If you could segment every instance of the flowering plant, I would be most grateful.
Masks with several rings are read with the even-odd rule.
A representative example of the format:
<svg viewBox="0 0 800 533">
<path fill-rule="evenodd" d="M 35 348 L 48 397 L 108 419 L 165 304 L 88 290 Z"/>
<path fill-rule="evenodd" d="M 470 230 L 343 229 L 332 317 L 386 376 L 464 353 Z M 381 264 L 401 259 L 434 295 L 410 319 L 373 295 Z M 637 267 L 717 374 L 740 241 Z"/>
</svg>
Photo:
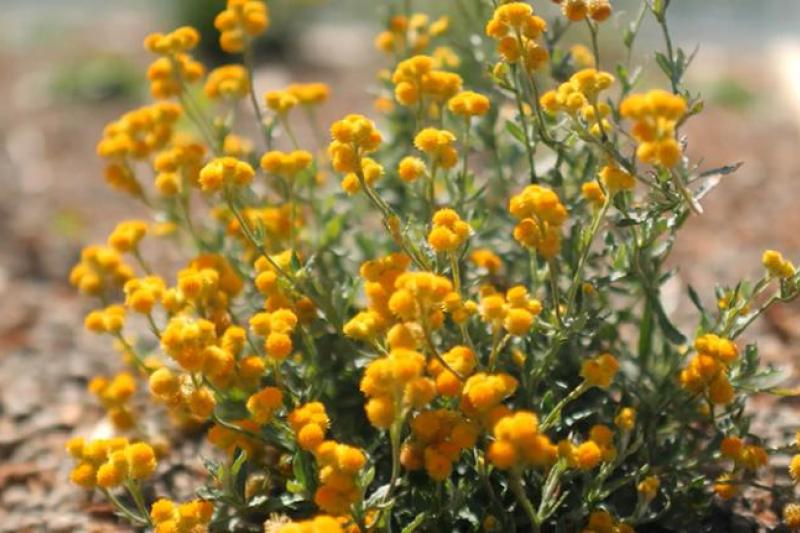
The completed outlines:
<svg viewBox="0 0 800 533">
<path fill-rule="evenodd" d="M 331 124 L 329 145 L 312 149 L 292 129 L 304 116 L 315 129 L 315 111 L 330 95 L 324 83 L 298 84 L 260 96 L 253 85 L 253 41 L 270 26 L 267 6 L 260 0 L 230 0 L 215 21 L 222 49 L 242 60 L 209 71 L 191 55 L 200 37 L 190 26 L 145 38 L 145 47 L 156 56 L 147 73 L 155 103 L 129 112 L 107 126 L 98 147 L 109 185 L 147 206 L 154 218 L 120 222 L 104 244 L 86 247 L 69 280 L 101 305 L 86 316 L 87 329 L 111 336 L 128 370 L 89 384 L 121 436 L 106 440 L 70 440 L 74 483 L 103 492 L 132 524 L 161 532 L 214 530 L 321 531 L 628 531 L 652 523 L 682 530 L 701 523 L 714 498 L 731 499 L 758 481 L 770 454 L 798 452 L 798 442 L 768 443 L 750 432 L 746 401 L 755 393 L 781 393 L 742 334 L 767 308 L 800 295 L 800 278 L 792 264 L 775 251 L 764 252 L 762 278 L 717 290 L 718 309 L 706 309 L 691 288 L 699 322 L 691 333 L 673 324 L 661 300 L 661 287 L 673 274 L 664 265 L 681 226 L 702 212 L 701 199 L 732 166 L 705 170 L 686 156 L 683 125 L 703 109 L 702 99 L 682 84 L 692 57 L 672 45 L 667 23 L 668 0 L 645 0 L 622 36 L 628 58 L 614 64 L 599 51 L 598 38 L 613 11 L 609 0 L 561 0 L 561 13 L 547 21 L 527 2 L 474 2 L 462 27 L 389 2 L 385 29 L 375 41 L 391 65 L 379 75 L 378 122 L 356 113 Z M 218 451 L 207 459 L 209 480 L 188 503 L 157 498 L 148 482 L 169 449 L 142 417 L 167 412 L 177 440 L 200 428 Z M 668 88 L 647 90 L 629 60 L 641 23 L 648 16 L 662 28 L 667 51 L 655 53 Z M 148 240 L 185 252 L 188 261 L 172 276 L 160 276 L 146 257 Z M 591 47 L 564 44 L 569 25 L 584 27 Z M 156 405 L 143 410 L 135 400 L 141 382 Z M 255 137 L 248 139 L 240 118 L 244 109 L 252 111 Z M 800 524 L 800 505 L 789 503 L 784 518 L 793 527 Z M 458 41 L 479 19 L 481 37 Z M 800 479 L 799 454 L 791 462 L 791 479 Z M 768 486 L 786 504 L 791 491 Z M 200 82 L 209 105 L 200 104 L 195 86 Z M 341 181 L 337 192 L 326 181 L 332 173 Z M 386 231 L 363 232 L 375 221 Z"/>
</svg>

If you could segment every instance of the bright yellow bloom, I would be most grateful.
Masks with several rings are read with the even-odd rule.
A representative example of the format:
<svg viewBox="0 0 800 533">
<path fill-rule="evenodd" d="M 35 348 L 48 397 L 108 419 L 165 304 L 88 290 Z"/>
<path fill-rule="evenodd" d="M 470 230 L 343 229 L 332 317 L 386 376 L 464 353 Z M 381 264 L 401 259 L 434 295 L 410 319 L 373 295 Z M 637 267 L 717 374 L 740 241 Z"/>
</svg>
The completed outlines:
<svg viewBox="0 0 800 533">
<path fill-rule="evenodd" d="M 222 98 L 223 99 L 240 99 L 246 97 L 250 91 L 250 77 L 248 71 L 243 65 L 236 64 L 222 66 L 212 70 L 209 74 L 204 87 L 204 91 L 207 96 L 212 99 Z"/>
<path fill-rule="evenodd" d="M 264 154 L 261 159 L 260 164 L 262 169 L 271 174 L 277 175 L 287 179 L 294 179 L 296 175 L 305 170 L 309 169 L 313 160 L 313 156 L 308 151 L 302 150 L 295 150 L 288 153 L 277 151 L 271 151 Z"/>
<path fill-rule="evenodd" d="M 323 104 L 330 96 L 330 87 L 324 83 L 294 83 L 287 86 L 286 91 L 290 94 L 294 96 L 301 105 L 309 106 Z"/>
<path fill-rule="evenodd" d="M 585 361 L 582 366 L 580 375 L 585 379 L 588 384 L 601 388 L 608 388 L 610 385 L 619 368 L 619 364 L 616 358 L 607 352 L 592 359 Z"/>
<path fill-rule="evenodd" d="M 89 295 L 99 295 L 111 289 L 118 288 L 134 276 L 133 268 L 124 263 L 119 252 L 112 248 L 98 245 L 84 247 L 81 253 L 80 262 L 74 266 L 70 273 L 69 280 L 72 285 L 78 288 L 81 293 Z"/>
<path fill-rule="evenodd" d="M 582 195 L 589 203 L 595 207 L 600 207 L 606 202 L 606 196 L 599 184 L 595 181 L 591 181 L 582 184 L 581 191 Z"/>
<path fill-rule="evenodd" d="M 270 24 L 267 7 L 262 0 L 228 0 L 226 9 L 219 13 L 214 20 L 214 25 L 220 32 L 219 42 L 222 49 L 229 53 L 238 53 L 243 51 L 251 39 L 264 32 Z"/>
<path fill-rule="evenodd" d="M 249 397 L 246 406 L 256 424 L 263 425 L 269 423 L 272 418 L 274 413 L 283 405 L 283 394 L 280 389 L 273 387 L 266 387 Z"/>
<path fill-rule="evenodd" d="M 327 149 L 335 170 L 339 172 L 354 173 L 362 172 L 362 157 L 377 150 L 382 141 L 382 137 L 375 127 L 374 123 L 362 115 L 349 115 L 331 125 L 332 141 Z"/>
<path fill-rule="evenodd" d="M 423 411 L 415 416 L 411 423 L 412 438 L 403 445 L 401 456 L 401 463 L 407 470 L 418 470 L 424 467 L 429 476 L 436 481 L 442 481 L 448 478 L 452 471 L 453 463 L 457 461 L 462 451 L 473 447 L 477 440 L 479 429 L 475 424 L 464 419 L 458 412 L 445 409 Z"/>
<path fill-rule="evenodd" d="M 287 90 L 276 90 L 265 93 L 264 97 L 267 108 L 279 115 L 284 116 L 300 102 L 296 96 Z"/>
<path fill-rule="evenodd" d="M 361 380 L 360 389 L 368 399 L 365 409 L 370 421 L 376 428 L 386 429 L 400 416 L 410 408 L 422 408 L 432 400 L 436 392 L 434 383 L 431 379 L 424 376 L 425 364 L 425 357 L 416 351 L 405 349 L 394 349 L 386 356 L 375 360 L 368 365 Z"/>
<path fill-rule="evenodd" d="M 428 170 L 424 162 L 417 157 L 411 156 L 407 156 L 402 159 L 398 165 L 398 176 L 404 181 L 410 183 L 427 174 Z"/>
<path fill-rule="evenodd" d="M 658 477 L 654 475 L 651 475 L 639 482 L 636 489 L 646 502 L 651 502 L 656 496 L 660 487 L 660 481 Z"/>
<path fill-rule="evenodd" d="M 615 425 L 620 429 L 624 431 L 632 431 L 635 425 L 637 413 L 635 409 L 630 407 L 625 407 L 620 410 L 614 420 Z"/>
<path fill-rule="evenodd" d="M 766 250 L 763 254 L 762 259 L 762 263 L 771 276 L 782 278 L 790 278 L 794 276 L 796 272 L 794 265 L 783 257 L 781 253 L 773 250 Z"/>
<path fill-rule="evenodd" d="M 547 26 L 545 20 L 533 14 L 533 9 L 529 4 L 522 2 L 510 2 L 497 7 L 485 30 L 486 34 L 497 41 L 497 51 L 506 63 L 516 63 L 521 61 L 528 71 L 533 71 L 538 69 L 548 61 L 549 55 L 546 48 L 536 42 L 546 30 Z"/>
<path fill-rule="evenodd" d="M 558 450 L 550 441 L 547 436 L 538 432 L 538 418 L 534 413 L 526 411 L 518 411 L 509 414 L 499 419 L 494 426 L 493 431 L 494 440 L 487 451 L 487 458 L 498 468 L 504 470 L 514 466 L 529 467 L 547 467 L 555 463 L 558 457 Z"/>
<path fill-rule="evenodd" d="M 417 149 L 427 154 L 431 159 L 432 165 L 447 169 L 455 166 L 458 160 L 458 155 L 453 145 L 456 139 L 454 134 L 446 130 L 441 130 L 434 128 L 425 128 L 418 133 L 414 139 L 414 144 Z"/>
<path fill-rule="evenodd" d="M 791 529 L 796 529 L 800 528 L 800 504 L 796 503 L 788 503 L 783 509 L 782 516 L 784 524 Z"/>
<path fill-rule="evenodd" d="M 471 233 L 471 228 L 469 224 L 461 219 L 457 212 L 449 208 L 445 208 L 437 211 L 434 215 L 432 221 L 432 228 L 428 236 L 428 242 L 432 249 L 438 252 L 454 252 L 464 243 Z"/>
<path fill-rule="evenodd" d="M 481 116 L 486 114 L 490 107 L 490 101 L 486 96 L 470 91 L 462 91 L 450 99 L 448 103 L 448 109 L 453 113 L 467 118 L 475 116 Z"/>
<path fill-rule="evenodd" d="M 151 507 L 150 517 L 155 525 L 155 533 L 171 533 L 197 531 L 205 531 L 213 516 L 213 503 L 201 500 L 194 500 L 178 505 L 169 500 L 161 499 L 153 503 Z"/>
<path fill-rule="evenodd" d="M 512 197 L 509 203 L 509 212 L 519 221 L 513 232 L 514 238 L 521 244 L 535 250 L 544 257 L 548 259 L 556 256 L 560 250 L 561 243 L 560 228 L 567 218 L 567 213 L 566 209 L 555 192 L 548 188 L 536 185 L 529 185 L 520 193 Z"/>
<path fill-rule="evenodd" d="M 256 173 L 249 164 L 235 158 L 226 156 L 212 160 L 211 162 L 204 166 L 199 175 L 199 183 L 202 190 L 208 192 L 215 192 L 227 186 L 232 187 L 249 185 Z"/>
<path fill-rule="evenodd" d="M 653 90 L 645 94 L 633 94 L 625 98 L 620 106 L 620 113 L 622 117 L 633 121 L 631 133 L 638 143 L 637 152 L 638 159 L 644 163 L 658 165 L 668 168 L 672 168 L 681 160 L 682 150 L 676 139 L 676 134 L 675 130 L 678 123 L 685 115 L 687 111 L 687 103 L 682 96 L 672 94 L 662 90 Z"/>
</svg>

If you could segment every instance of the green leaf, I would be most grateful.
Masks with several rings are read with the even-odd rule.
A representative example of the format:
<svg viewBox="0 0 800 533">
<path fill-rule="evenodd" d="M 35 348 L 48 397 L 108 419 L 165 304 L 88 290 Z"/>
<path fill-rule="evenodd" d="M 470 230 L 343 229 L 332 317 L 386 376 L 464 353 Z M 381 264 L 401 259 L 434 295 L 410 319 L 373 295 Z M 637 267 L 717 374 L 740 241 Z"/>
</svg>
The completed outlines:
<svg viewBox="0 0 800 533">
<path fill-rule="evenodd" d="M 418 514 L 415 519 L 401 530 L 401 533 L 411 533 L 415 531 L 427 518 L 427 512 L 423 512 Z"/>
<path fill-rule="evenodd" d="M 505 124 L 506 131 L 514 137 L 519 142 L 524 145 L 526 144 L 525 135 L 523 131 L 519 125 L 511 121 L 507 120 Z"/>
<path fill-rule="evenodd" d="M 706 311 L 701 301 L 699 296 L 695 290 L 691 285 L 688 285 L 688 290 L 689 296 L 691 300 L 695 306 L 702 314 L 706 314 Z"/>
<path fill-rule="evenodd" d="M 655 304 L 655 310 L 660 328 L 668 340 L 674 344 L 682 344 L 686 342 L 686 338 L 671 322 L 667 316 L 660 302 L 656 297 L 655 299 L 651 299 Z"/>
</svg>

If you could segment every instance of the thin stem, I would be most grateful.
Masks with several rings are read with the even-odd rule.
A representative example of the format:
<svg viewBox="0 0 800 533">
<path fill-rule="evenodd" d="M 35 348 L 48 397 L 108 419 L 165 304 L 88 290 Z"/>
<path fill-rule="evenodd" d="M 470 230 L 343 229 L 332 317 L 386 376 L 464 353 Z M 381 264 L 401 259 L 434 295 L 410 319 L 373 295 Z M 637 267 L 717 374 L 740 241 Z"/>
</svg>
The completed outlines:
<svg viewBox="0 0 800 533">
<path fill-rule="evenodd" d="M 558 324 L 563 328 L 563 322 L 560 307 L 560 292 L 558 287 L 557 270 L 555 260 L 551 258 L 547 261 L 548 265 L 548 276 L 550 284 L 552 303 Z"/>
<path fill-rule="evenodd" d="M 607 195 L 603 205 L 596 215 L 591 225 L 589 235 L 583 249 L 573 277 L 572 284 L 567 299 L 567 313 L 571 313 L 573 309 L 574 301 L 576 297 L 578 288 L 582 280 L 583 272 L 593 243 L 602 222 L 610 206 L 612 197 L 610 193 Z"/>
<path fill-rule="evenodd" d="M 588 382 L 583 381 L 556 405 L 545 418 L 541 424 L 539 431 L 543 433 L 560 421 L 562 412 L 565 406 L 579 397 L 591 387 Z"/>
<path fill-rule="evenodd" d="M 466 194 L 468 163 L 469 152 L 470 130 L 470 117 L 465 117 L 463 144 L 463 153 L 462 168 L 458 188 L 458 195 L 457 206 L 459 211 L 463 211 L 463 205 L 465 200 Z"/>
<path fill-rule="evenodd" d="M 265 123 L 263 114 L 256 95 L 254 83 L 254 72 L 255 74 L 253 51 L 252 43 L 248 43 L 244 52 L 244 64 L 248 72 L 250 89 L 249 94 L 250 103 L 254 111 L 266 145 L 267 150 L 271 149 L 272 140 L 267 127 Z"/>
<path fill-rule="evenodd" d="M 295 150 L 299 149 L 300 147 L 298 140 L 292 129 L 288 118 L 288 114 L 280 114 L 279 117 L 280 122 L 288 136 Z"/>
<path fill-rule="evenodd" d="M 528 121 L 525 113 L 519 86 L 519 77 L 517 72 L 518 66 L 513 66 L 514 82 L 512 86 L 523 132 L 526 153 L 530 171 L 530 183 L 535 184 L 539 182 L 536 172 L 534 160 L 534 156 L 532 142 L 530 138 Z"/>
<path fill-rule="evenodd" d="M 598 28 L 596 24 L 587 16 L 585 20 L 590 32 L 593 52 L 594 56 L 595 64 L 595 68 L 600 71 L 600 52 L 598 42 Z"/>
<path fill-rule="evenodd" d="M 148 276 L 152 274 L 152 270 L 148 262 L 144 259 L 138 246 L 135 246 L 131 251 L 131 253 L 144 272 Z"/>
<path fill-rule="evenodd" d="M 511 471 L 509 478 L 509 485 L 518 502 L 523 509 L 529 520 L 531 525 L 531 533 L 539 533 L 540 529 L 540 526 L 537 515 L 532 504 L 526 494 L 523 486 L 520 472 L 516 469 Z"/>
<path fill-rule="evenodd" d="M 140 486 L 138 482 L 130 479 L 126 481 L 125 485 L 132 497 L 137 508 L 141 514 L 141 516 L 145 518 L 147 524 L 152 527 L 153 525 L 150 517 L 145 505 Z"/>
<path fill-rule="evenodd" d="M 145 517 L 138 516 L 138 515 L 129 509 L 115 496 L 107 488 L 102 488 L 101 490 L 123 516 L 134 524 L 139 526 L 146 525 L 152 525 L 150 522 L 149 516 Z"/>
</svg>

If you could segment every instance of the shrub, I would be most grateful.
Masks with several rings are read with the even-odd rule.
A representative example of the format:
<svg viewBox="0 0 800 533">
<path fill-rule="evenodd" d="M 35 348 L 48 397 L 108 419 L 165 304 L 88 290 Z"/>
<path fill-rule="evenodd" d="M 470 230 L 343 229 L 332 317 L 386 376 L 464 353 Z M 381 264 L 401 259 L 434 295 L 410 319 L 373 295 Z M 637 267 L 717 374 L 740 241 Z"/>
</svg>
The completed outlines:
<svg viewBox="0 0 800 533">
<path fill-rule="evenodd" d="M 702 99 L 684 86 L 682 77 L 692 58 L 671 44 L 666 18 L 669 1 L 646 1 L 622 37 L 628 58 L 643 18 L 653 17 L 666 38 L 666 52 L 655 55 L 668 87 L 641 90 L 638 72 L 624 59 L 613 68 L 597 45 L 612 8 L 606 0 L 562 0 L 562 14 L 547 22 L 525 2 L 474 3 L 456 35 L 467 34 L 480 17 L 484 38 L 448 43 L 453 19 L 429 17 L 391 4 L 385 30 L 375 40 L 392 66 L 380 75 L 379 123 L 353 113 L 331 124 L 328 148 L 300 143 L 292 129 L 328 99 L 325 84 L 298 84 L 258 97 L 252 84 L 251 46 L 270 24 L 265 4 L 257 0 L 231 0 L 215 20 L 222 48 L 245 59 L 209 72 L 191 56 L 200 36 L 190 26 L 144 39 L 156 58 L 147 73 L 156 103 L 131 111 L 107 126 L 98 147 L 109 184 L 152 210 L 153 220 L 120 222 L 105 244 L 86 247 L 70 280 L 100 305 L 86 317 L 86 328 L 113 337 L 127 370 L 90 385 L 123 437 L 102 441 L 71 440 L 75 484 L 105 492 L 120 513 L 136 525 L 168 531 L 261 529 L 269 531 L 481 530 L 627 531 L 654 522 L 681 531 L 701 523 L 714 498 L 731 499 L 758 481 L 771 453 L 797 452 L 797 443 L 767 443 L 749 430 L 746 399 L 763 391 L 777 393 L 754 345 L 741 341 L 746 328 L 771 306 L 798 297 L 800 281 L 793 265 L 774 250 L 763 253 L 764 273 L 758 280 L 716 289 L 717 309 L 706 309 L 691 288 L 699 322 L 692 332 L 673 324 L 662 302 L 661 287 L 673 274 L 665 265 L 678 232 L 719 176 L 737 168 L 702 169 L 687 158 L 683 125 L 702 110 Z M 147 501 L 142 489 L 164 451 L 140 420 L 149 413 L 168 412 L 175 439 L 185 438 L 187 428 L 201 428 L 219 452 L 208 458 L 209 481 L 191 502 Z M 151 240 L 186 253 L 187 262 L 174 276 L 162 277 L 148 263 L 141 243 Z M 586 30 L 591 47 L 563 44 L 570 23 Z M 236 118 L 251 106 L 258 136 L 248 140 Z M 136 409 L 136 388 L 148 388 L 156 408 Z M 213 115 L 198 104 L 190 87 L 203 82 Z M 465 89 L 458 68 L 470 71 L 474 91 Z M 796 526 L 798 504 L 790 504 L 785 519 Z M 327 184 L 331 174 L 338 176 L 341 191 Z M 789 472 L 800 478 L 797 455 Z"/>
</svg>

